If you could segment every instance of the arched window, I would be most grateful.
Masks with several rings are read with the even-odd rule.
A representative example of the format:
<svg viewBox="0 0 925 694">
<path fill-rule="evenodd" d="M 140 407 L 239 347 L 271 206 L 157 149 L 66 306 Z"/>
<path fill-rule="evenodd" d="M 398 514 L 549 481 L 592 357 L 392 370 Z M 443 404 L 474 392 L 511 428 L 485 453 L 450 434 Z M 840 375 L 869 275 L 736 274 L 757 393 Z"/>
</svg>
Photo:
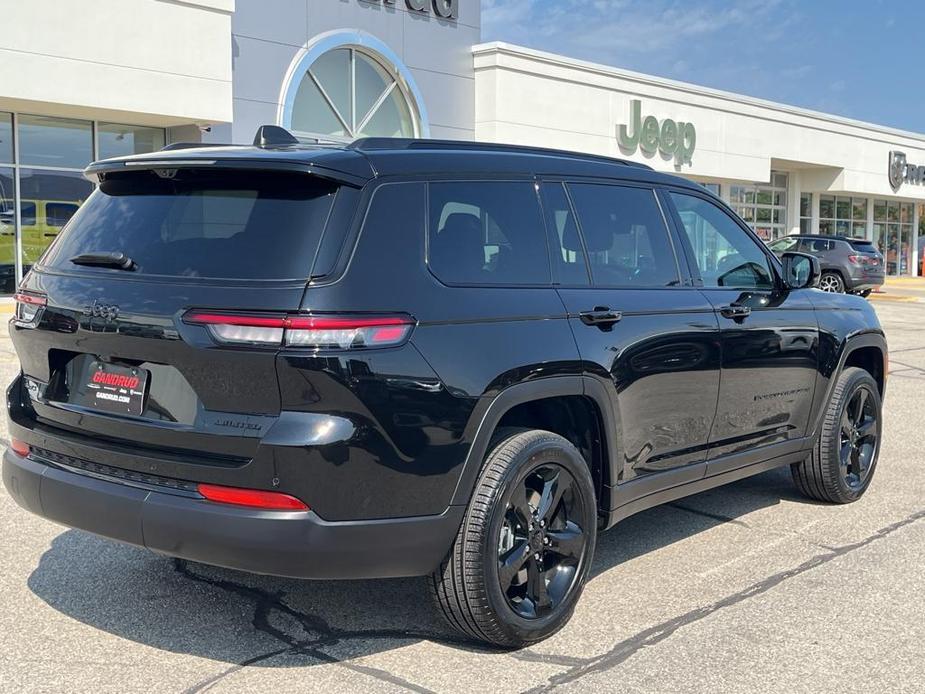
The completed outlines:
<svg viewBox="0 0 925 694">
<path fill-rule="evenodd" d="M 427 128 L 423 121 L 420 100 L 415 98 L 417 91 L 406 68 L 370 47 L 375 40 L 367 35 L 350 34 L 327 38 L 300 56 L 291 70 L 284 93 L 279 123 L 298 136 L 318 137 L 349 141 L 362 137 L 427 137 Z"/>
</svg>

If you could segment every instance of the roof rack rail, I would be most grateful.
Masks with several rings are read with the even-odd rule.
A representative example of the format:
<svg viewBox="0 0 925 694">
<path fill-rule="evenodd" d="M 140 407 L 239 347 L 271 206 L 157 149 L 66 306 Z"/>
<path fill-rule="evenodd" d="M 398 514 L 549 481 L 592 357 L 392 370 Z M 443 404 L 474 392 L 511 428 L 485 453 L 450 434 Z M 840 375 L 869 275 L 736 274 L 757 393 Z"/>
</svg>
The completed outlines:
<svg viewBox="0 0 925 694">
<path fill-rule="evenodd" d="M 357 139 L 347 147 L 360 151 L 391 150 L 400 150 L 451 149 L 490 152 L 531 154 L 596 160 L 612 164 L 618 164 L 651 170 L 650 166 L 642 163 L 601 155 L 589 154 L 559 149 L 485 142 L 427 139 L 395 138 L 374 137 Z"/>
<path fill-rule="evenodd" d="M 229 147 L 231 145 L 224 143 L 184 142 L 178 142 L 174 143 L 171 143 L 161 148 L 159 151 L 168 151 L 198 148 Z"/>
<path fill-rule="evenodd" d="M 280 126 L 272 125 L 263 125 L 258 128 L 252 145 L 259 147 L 267 147 L 290 146 L 300 144 L 299 140 L 288 131 Z"/>
</svg>

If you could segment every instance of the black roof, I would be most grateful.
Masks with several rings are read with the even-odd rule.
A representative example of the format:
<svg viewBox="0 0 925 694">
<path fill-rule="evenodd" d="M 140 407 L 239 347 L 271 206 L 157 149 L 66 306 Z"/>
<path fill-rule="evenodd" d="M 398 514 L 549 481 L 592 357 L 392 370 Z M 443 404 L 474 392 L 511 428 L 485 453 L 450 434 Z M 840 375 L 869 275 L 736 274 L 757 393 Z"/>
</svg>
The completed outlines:
<svg viewBox="0 0 925 694">
<path fill-rule="evenodd" d="M 677 185 L 700 190 L 700 186 L 685 179 L 656 172 L 644 164 L 601 156 L 550 149 L 478 142 L 385 138 L 366 138 L 347 144 L 289 144 L 278 146 L 187 144 L 173 144 L 158 152 L 104 160 L 91 164 L 84 173 L 91 178 L 113 172 L 144 168 L 164 169 L 215 166 L 238 168 L 303 171 L 360 187 L 372 179 L 389 176 L 496 174 L 518 176 L 525 174 L 614 178 Z"/>
</svg>

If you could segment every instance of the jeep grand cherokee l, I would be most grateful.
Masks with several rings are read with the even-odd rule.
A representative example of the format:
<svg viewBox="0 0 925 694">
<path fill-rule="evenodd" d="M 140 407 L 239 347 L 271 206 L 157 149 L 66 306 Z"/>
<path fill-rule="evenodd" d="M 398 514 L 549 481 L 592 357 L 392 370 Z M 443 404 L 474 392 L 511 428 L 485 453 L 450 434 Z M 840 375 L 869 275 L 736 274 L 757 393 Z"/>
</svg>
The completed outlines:
<svg viewBox="0 0 925 694">
<path fill-rule="evenodd" d="M 481 144 L 406 140 L 362 140 L 345 147 L 302 146 L 279 129 L 265 128 L 254 146 L 183 148 L 95 163 L 86 170 L 99 186 L 21 285 L 10 330 L 23 370 L 8 391 L 11 443 L 2 463 L 5 486 L 20 506 L 54 521 L 176 557 L 252 572 L 317 579 L 430 575 L 437 604 L 453 626 L 473 638 L 512 648 L 547 638 L 569 619 L 587 578 L 598 532 L 643 509 L 780 466 L 790 466 L 797 487 L 809 497 L 839 504 L 857 500 L 870 484 L 878 457 L 887 350 L 875 313 L 861 298 L 820 292 L 818 260 L 795 253 L 778 260 L 724 204 L 695 184 L 630 162 L 552 151 Z"/>
</svg>

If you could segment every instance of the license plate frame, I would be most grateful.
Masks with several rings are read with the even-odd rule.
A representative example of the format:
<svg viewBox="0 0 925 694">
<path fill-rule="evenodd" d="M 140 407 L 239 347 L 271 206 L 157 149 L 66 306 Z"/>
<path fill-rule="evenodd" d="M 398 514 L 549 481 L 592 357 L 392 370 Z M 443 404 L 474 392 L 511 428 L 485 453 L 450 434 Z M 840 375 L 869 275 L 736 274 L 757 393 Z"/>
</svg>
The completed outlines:
<svg viewBox="0 0 925 694">
<path fill-rule="evenodd" d="M 75 404 L 109 413 L 134 416 L 140 416 L 144 411 L 150 376 L 149 370 L 95 359 L 89 363 L 70 401 Z"/>
</svg>

